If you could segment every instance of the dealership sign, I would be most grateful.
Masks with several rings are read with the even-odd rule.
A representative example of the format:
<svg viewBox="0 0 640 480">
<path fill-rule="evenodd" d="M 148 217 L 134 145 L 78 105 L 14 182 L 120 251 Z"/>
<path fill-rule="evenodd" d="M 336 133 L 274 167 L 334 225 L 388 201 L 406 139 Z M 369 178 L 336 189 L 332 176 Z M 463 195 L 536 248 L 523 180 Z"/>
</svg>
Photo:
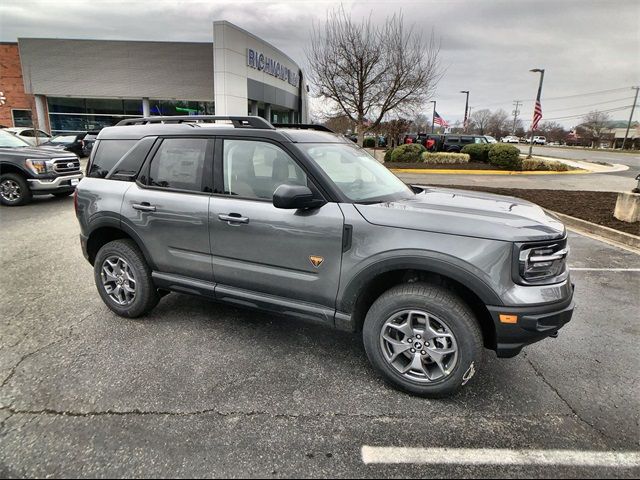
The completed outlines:
<svg viewBox="0 0 640 480">
<path fill-rule="evenodd" d="M 299 74 L 291 70 L 279 62 L 255 50 L 248 48 L 247 51 L 247 65 L 250 67 L 266 73 L 287 82 L 294 87 L 298 87 L 299 81 Z"/>
</svg>

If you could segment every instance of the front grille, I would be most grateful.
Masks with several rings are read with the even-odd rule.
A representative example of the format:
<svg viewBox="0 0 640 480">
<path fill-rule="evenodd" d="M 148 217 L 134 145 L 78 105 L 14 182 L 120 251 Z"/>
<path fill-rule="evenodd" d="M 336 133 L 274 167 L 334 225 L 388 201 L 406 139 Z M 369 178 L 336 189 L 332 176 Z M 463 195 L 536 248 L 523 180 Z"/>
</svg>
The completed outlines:
<svg viewBox="0 0 640 480">
<path fill-rule="evenodd" d="M 80 172 L 80 161 L 76 158 L 69 158 L 67 159 L 56 159 L 53 163 L 54 172 L 59 173 L 65 173 Z"/>
</svg>

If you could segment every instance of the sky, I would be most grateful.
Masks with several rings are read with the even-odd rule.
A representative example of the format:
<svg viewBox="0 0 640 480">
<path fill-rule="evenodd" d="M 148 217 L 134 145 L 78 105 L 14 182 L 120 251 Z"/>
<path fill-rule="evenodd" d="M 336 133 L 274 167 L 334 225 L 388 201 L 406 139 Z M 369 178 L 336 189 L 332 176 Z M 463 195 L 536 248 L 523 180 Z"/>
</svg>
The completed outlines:
<svg viewBox="0 0 640 480">
<path fill-rule="evenodd" d="M 555 120 L 567 127 L 580 123 L 580 117 L 594 109 L 609 111 L 612 119 L 628 120 L 634 93 L 630 86 L 640 85 L 640 0 L 435 0 L 353 1 L 315 0 L 262 1 L 240 0 L 3 0 L 0 4 L 0 42 L 14 42 L 19 37 L 74 38 L 173 41 L 212 41 L 212 22 L 217 19 L 230 21 L 275 45 L 305 68 L 307 63 L 304 51 L 312 26 L 323 23 L 328 10 L 342 5 L 355 18 L 372 17 L 374 23 L 382 23 L 393 13 L 402 13 L 407 24 L 428 37 L 433 31 L 441 43 L 441 60 L 445 73 L 434 96 L 439 114 L 450 122 L 463 119 L 465 96 L 459 90 L 470 90 L 470 110 L 503 108 L 511 114 L 514 100 L 522 100 L 521 117 L 527 126 L 530 121 L 539 78 L 530 68 L 545 68 L 545 76 L 542 97 L 544 120 Z M 425 105 L 424 114 L 431 117 L 431 106 Z"/>
</svg>

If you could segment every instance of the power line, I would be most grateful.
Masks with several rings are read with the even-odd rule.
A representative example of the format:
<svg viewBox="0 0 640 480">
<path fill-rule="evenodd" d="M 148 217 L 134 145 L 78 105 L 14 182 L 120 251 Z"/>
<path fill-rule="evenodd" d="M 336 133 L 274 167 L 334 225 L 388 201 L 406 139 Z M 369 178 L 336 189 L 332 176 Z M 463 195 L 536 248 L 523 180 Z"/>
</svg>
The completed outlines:
<svg viewBox="0 0 640 480">
<path fill-rule="evenodd" d="M 591 96 L 600 94 L 617 92 L 626 91 L 633 87 L 621 87 L 619 88 L 611 89 L 588 92 L 563 96 L 551 97 L 542 97 L 543 102 L 566 99 L 571 98 L 576 98 L 586 96 Z M 509 104 L 508 100 L 503 102 L 501 102 L 479 106 L 480 105 L 474 105 L 474 109 L 483 108 L 498 106 L 503 106 Z M 528 99 L 519 100 L 522 102 L 535 101 L 535 98 L 530 98 Z"/>
<path fill-rule="evenodd" d="M 587 115 L 589 112 L 579 114 L 549 118 L 543 117 L 543 121 L 560 120 L 583 117 Z M 604 110 L 599 110 L 599 113 L 611 113 L 625 110 L 631 107 L 633 105 L 625 105 L 627 106 L 620 107 Z"/>
</svg>

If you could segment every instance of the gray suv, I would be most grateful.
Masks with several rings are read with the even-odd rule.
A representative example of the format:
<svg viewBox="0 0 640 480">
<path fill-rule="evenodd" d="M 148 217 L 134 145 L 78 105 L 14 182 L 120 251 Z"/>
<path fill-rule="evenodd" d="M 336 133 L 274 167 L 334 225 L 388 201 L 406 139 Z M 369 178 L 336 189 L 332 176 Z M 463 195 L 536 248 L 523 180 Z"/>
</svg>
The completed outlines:
<svg viewBox="0 0 640 480">
<path fill-rule="evenodd" d="M 572 318 L 573 290 L 566 261 L 568 250 L 565 227 L 537 206 L 515 198 L 446 189 L 408 187 L 372 157 L 344 137 L 318 127 L 277 128 L 257 117 L 153 117 L 126 120 L 99 133 L 86 173 L 77 190 L 75 203 L 84 254 L 94 268 L 97 290 L 108 307 L 122 317 L 138 317 L 149 312 L 167 292 L 178 292 L 312 321 L 346 331 L 361 332 L 367 354 L 374 368 L 396 388 L 427 397 L 446 397 L 467 383 L 480 367 L 485 347 L 504 357 L 513 357 L 526 345 L 553 335 Z"/>
</svg>

